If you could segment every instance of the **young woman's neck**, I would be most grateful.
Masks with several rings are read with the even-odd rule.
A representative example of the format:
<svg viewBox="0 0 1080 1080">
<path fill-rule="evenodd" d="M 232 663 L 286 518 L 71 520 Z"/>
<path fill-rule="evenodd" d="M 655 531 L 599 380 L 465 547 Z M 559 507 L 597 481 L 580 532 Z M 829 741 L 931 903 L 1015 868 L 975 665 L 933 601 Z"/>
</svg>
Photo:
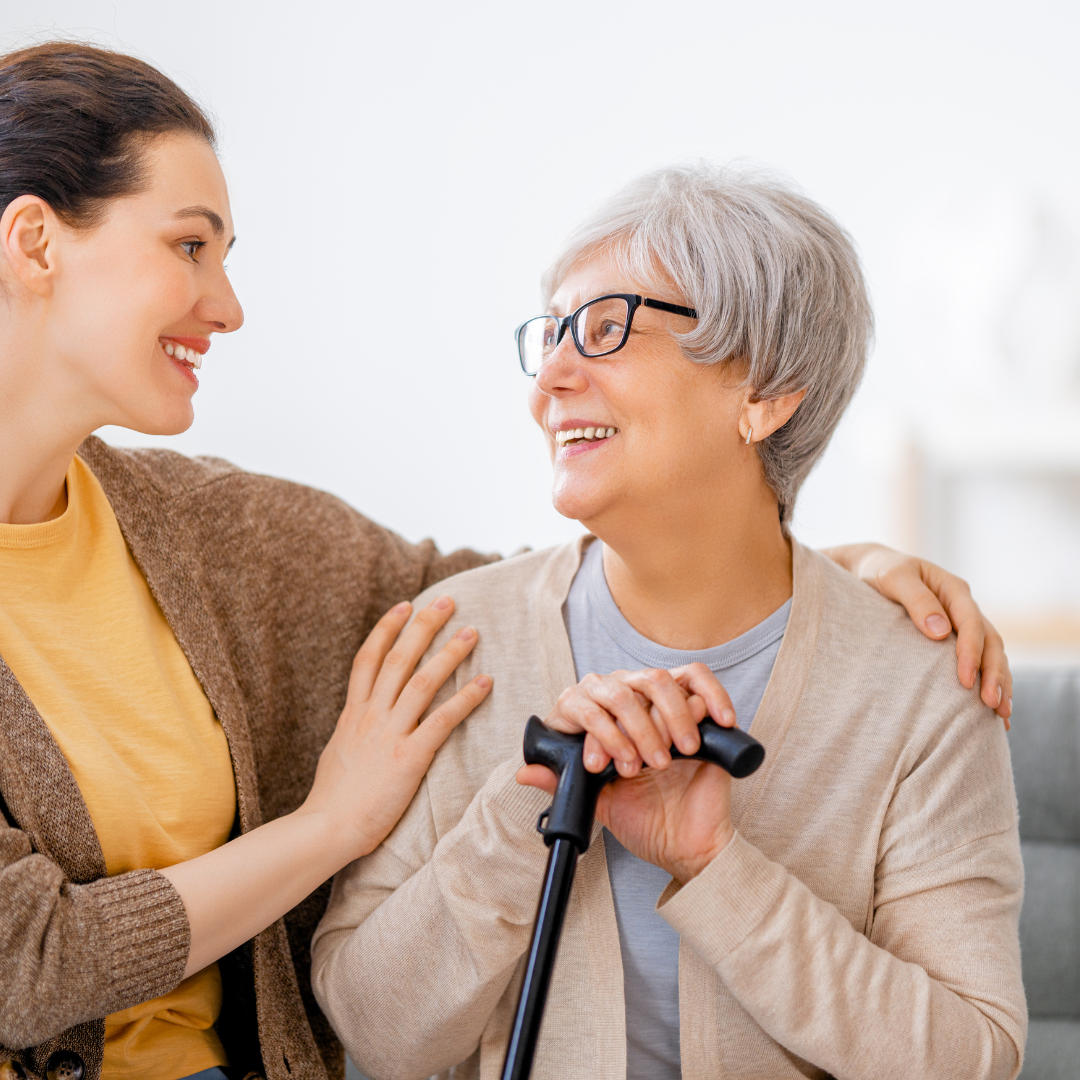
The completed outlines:
<svg viewBox="0 0 1080 1080">
<path fill-rule="evenodd" d="M 588 524 L 604 542 L 604 571 L 613 598 L 630 624 L 647 638 L 671 649 L 698 650 L 723 644 L 750 630 L 784 604 L 792 595 L 791 549 L 781 530 L 777 504 L 770 491 L 758 489 L 729 500 L 696 499 L 693 513 L 672 515 L 637 515 L 622 528 L 614 521 Z"/>
<path fill-rule="evenodd" d="M 81 411 L 74 403 L 61 401 L 43 363 L 34 363 L 20 356 L 17 348 L 5 348 L 13 343 L 0 340 L 0 509 L 0 524 L 34 524 L 50 520 L 62 514 L 66 506 L 65 476 L 78 447 L 96 426 L 76 419 Z"/>
</svg>

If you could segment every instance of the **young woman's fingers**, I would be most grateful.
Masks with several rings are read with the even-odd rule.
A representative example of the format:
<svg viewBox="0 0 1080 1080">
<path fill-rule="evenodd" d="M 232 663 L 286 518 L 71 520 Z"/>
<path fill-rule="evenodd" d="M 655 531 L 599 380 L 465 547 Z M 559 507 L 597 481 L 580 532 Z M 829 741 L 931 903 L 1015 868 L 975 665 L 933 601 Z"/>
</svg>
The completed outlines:
<svg viewBox="0 0 1080 1080">
<path fill-rule="evenodd" d="M 698 695 L 704 700 L 710 717 L 721 726 L 732 727 L 736 722 L 736 713 L 729 695 L 715 674 L 701 662 L 696 663 L 673 669 L 671 673 L 674 679 L 691 695 Z"/>
<path fill-rule="evenodd" d="M 454 603 L 451 597 L 442 596 L 418 612 L 414 620 L 401 633 L 384 658 L 375 680 L 371 696 L 372 700 L 382 708 L 388 710 L 392 708 L 406 683 L 412 677 L 418 662 L 431 643 L 437 633 L 454 612 Z"/>
<path fill-rule="evenodd" d="M 950 619 L 939 598 L 924 578 L 923 560 L 901 556 L 890 560 L 882 559 L 873 580 L 882 595 L 903 606 L 918 629 L 933 640 L 939 640 L 947 636 L 952 630 Z"/>
<path fill-rule="evenodd" d="M 392 608 L 381 617 L 357 652 L 352 665 L 347 695 L 347 702 L 354 705 L 369 698 L 377 676 L 384 660 L 405 624 L 412 610 L 411 603 L 402 602 Z"/>
<path fill-rule="evenodd" d="M 669 747 L 673 743 L 683 754 L 694 754 L 700 745 L 697 721 L 687 703 L 688 693 L 669 671 L 661 669 L 648 669 L 643 671 L 621 674 L 621 679 L 651 702 L 654 725 L 665 747 Z"/>
<path fill-rule="evenodd" d="M 966 582 L 933 564 L 924 563 L 927 583 L 940 599 L 957 633 L 958 675 L 963 685 L 973 687 L 978 672 L 982 675 L 981 699 L 1002 717 L 1008 730 L 1011 713 L 1012 678 L 1002 637 L 976 603 Z"/>
<path fill-rule="evenodd" d="M 400 730 L 408 732 L 412 730 L 437 693 L 461 662 L 474 648 L 478 640 L 477 632 L 470 626 L 459 631 L 407 681 L 391 711 L 392 721 Z"/>
<path fill-rule="evenodd" d="M 952 615 L 957 637 L 957 669 L 960 682 L 967 688 L 973 688 L 982 663 L 985 641 L 985 622 L 976 607 L 975 613 L 957 616 L 954 609 Z"/>
<path fill-rule="evenodd" d="M 425 771 L 439 748 L 450 734 L 488 695 L 492 686 L 492 679 L 486 675 L 480 675 L 470 681 L 452 697 L 422 721 L 409 737 L 409 742 L 415 746 L 422 759 L 423 769 Z"/>
<path fill-rule="evenodd" d="M 1006 731 L 1011 728 L 1010 718 L 1012 713 L 1012 677 L 1008 662 L 1002 637 L 992 625 L 987 622 L 982 661 L 982 699 L 988 705 L 1005 721 Z"/>
</svg>

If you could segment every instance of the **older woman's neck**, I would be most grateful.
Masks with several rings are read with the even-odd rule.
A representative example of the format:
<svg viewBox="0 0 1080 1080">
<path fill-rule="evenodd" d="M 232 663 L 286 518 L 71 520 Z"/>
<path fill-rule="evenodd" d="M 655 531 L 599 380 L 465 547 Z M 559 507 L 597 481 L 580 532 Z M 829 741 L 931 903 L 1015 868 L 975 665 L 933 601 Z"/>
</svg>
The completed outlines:
<svg viewBox="0 0 1080 1080">
<path fill-rule="evenodd" d="M 605 541 L 604 570 L 612 595 L 624 616 L 643 636 L 668 648 L 698 650 L 726 643 L 753 628 L 784 604 L 792 595 L 791 549 L 781 530 L 776 502 L 756 502 L 745 510 L 737 529 L 700 517 L 672 525 L 669 520 L 625 530 L 597 526 L 592 529 Z"/>
</svg>

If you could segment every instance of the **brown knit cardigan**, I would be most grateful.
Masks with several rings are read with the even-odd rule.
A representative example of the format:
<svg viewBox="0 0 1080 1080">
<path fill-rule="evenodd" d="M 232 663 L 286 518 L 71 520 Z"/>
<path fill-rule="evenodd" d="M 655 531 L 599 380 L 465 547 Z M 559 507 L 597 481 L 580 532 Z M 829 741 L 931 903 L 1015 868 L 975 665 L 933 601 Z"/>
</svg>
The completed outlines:
<svg viewBox="0 0 1080 1080">
<path fill-rule="evenodd" d="M 276 479 L 247 473 L 217 459 L 192 459 L 167 451 L 121 451 L 90 437 L 78 451 L 99 480 L 112 506 L 124 537 L 226 732 L 237 786 L 238 816 L 233 832 L 245 832 L 297 808 L 310 789 L 318 757 L 343 707 L 352 657 L 377 618 L 391 605 L 489 558 L 465 551 L 442 557 L 429 540 L 413 546 L 327 494 Z M 152 869 L 107 877 L 101 846 L 73 775 L 48 728 L 6 664 L 0 658 L 0 1061 L 13 1057 L 39 1076 L 56 1050 L 74 1050 L 86 1063 L 86 1080 L 100 1077 L 105 1015 L 165 993 L 181 981 L 189 950 L 189 927 L 180 897 L 167 879 Z M 344 1075 L 343 1051 L 310 992 L 308 946 L 329 894 L 328 884 L 242 948 L 222 959 L 224 1006 L 217 1026 L 236 1077 L 266 1076 L 267 1080 L 326 1080 Z"/>
</svg>

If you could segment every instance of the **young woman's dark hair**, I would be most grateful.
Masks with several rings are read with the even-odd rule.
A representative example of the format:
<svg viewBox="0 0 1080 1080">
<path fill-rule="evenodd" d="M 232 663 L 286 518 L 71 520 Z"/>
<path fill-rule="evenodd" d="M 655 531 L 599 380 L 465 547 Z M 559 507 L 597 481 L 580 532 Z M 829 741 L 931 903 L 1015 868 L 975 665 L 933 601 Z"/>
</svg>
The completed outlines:
<svg viewBox="0 0 1080 1080">
<path fill-rule="evenodd" d="M 215 132 L 205 113 L 181 88 L 155 68 L 135 57 L 79 43 L 51 42 L 10 53 L 0 59 L 0 213 L 20 194 L 40 196 L 69 226 L 90 227 L 97 223 L 108 200 L 137 192 L 143 183 L 142 150 L 147 140 L 166 133 L 192 134 L 215 144 Z"/>
</svg>

